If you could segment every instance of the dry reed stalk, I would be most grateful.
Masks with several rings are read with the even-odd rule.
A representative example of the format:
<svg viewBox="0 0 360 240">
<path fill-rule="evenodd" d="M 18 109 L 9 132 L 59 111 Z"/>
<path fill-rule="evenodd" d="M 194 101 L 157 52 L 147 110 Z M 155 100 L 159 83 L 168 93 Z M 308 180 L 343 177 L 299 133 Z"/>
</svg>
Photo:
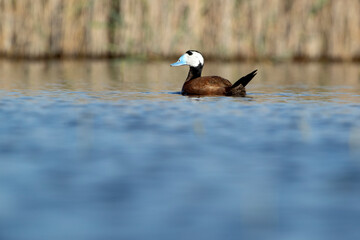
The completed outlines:
<svg viewBox="0 0 360 240">
<path fill-rule="evenodd" d="M 48 23 L 50 30 L 50 36 L 48 40 L 49 46 L 48 52 L 48 56 L 58 56 L 62 54 L 62 43 L 63 31 L 62 33 L 63 25 L 63 15 L 64 1 L 60 0 L 49 0 L 47 7 L 44 13 L 44 17 L 48 22 Z"/>
<path fill-rule="evenodd" d="M 64 3 L 63 13 L 62 36 L 62 51 L 64 55 L 68 55 L 72 56 L 81 55 L 87 53 L 89 41 L 89 33 L 88 33 L 90 18 L 89 19 L 90 9 L 90 1 L 86 0 L 67 0 L 65 4 Z"/>
<path fill-rule="evenodd" d="M 109 19 L 109 15 L 111 10 L 111 1 L 105 1 L 93 0 L 91 7 L 91 20 L 89 29 L 90 33 L 89 40 L 89 49 L 91 49 L 88 54 L 92 56 L 100 56 L 108 54 L 108 48 L 110 44 L 108 30 Z"/>
</svg>

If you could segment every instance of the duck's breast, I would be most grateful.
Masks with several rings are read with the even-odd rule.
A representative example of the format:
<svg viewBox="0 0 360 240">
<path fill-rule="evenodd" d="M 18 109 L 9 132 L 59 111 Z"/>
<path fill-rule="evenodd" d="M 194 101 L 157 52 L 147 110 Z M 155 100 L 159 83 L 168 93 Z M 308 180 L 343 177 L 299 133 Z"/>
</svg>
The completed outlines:
<svg viewBox="0 0 360 240">
<path fill-rule="evenodd" d="M 182 91 L 184 95 L 224 95 L 226 94 L 226 90 L 227 88 L 232 86 L 231 82 L 226 79 L 223 78 L 218 76 L 207 76 L 205 77 L 201 77 L 193 79 L 184 83 Z"/>
</svg>

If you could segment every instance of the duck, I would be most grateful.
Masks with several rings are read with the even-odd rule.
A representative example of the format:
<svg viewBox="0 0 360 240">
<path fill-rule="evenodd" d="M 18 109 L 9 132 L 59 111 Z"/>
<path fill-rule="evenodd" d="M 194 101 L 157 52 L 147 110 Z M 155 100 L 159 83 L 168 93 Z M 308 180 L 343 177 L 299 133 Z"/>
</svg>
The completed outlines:
<svg viewBox="0 0 360 240">
<path fill-rule="evenodd" d="M 173 67 L 188 65 L 189 69 L 188 75 L 183 85 L 181 93 L 183 95 L 195 95 L 199 96 L 204 95 L 231 96 L 239 96 L 243 97 L 246 96 L 246 91 L 245 87 L 254 77 L 257 73 L 257 69 L 248 74 L 242 77 L 233 84 L 228 80 L 224 78 L 217 76 L 201 76 L 202 71 L 204 64 L 204 58 L 200 52 L 196 50 L 189 50 L 179 58 L 177 62 L 169 65 Z"/>
</svg>

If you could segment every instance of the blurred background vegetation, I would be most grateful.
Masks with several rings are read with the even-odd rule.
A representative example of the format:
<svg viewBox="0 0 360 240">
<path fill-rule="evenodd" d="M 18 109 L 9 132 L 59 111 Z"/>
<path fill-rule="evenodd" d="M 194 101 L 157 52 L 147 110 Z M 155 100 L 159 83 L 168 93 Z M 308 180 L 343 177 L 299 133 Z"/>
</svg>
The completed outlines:
<svg viewBox="0 0 360 240">
<path fill-rule="evenodd" d="M 360 60 L 360 0 L 208 0 L 43 0 L 0 0 L 0 53 L 2 57 L 29 58 L 56 57 L 99 57 L 132 56 L 148 58 L 164 58 L 176 56 L 189 49 L 198 49 L 209 57 L 227 59 L 264 59 L 345 60 Z"/>
</svg>

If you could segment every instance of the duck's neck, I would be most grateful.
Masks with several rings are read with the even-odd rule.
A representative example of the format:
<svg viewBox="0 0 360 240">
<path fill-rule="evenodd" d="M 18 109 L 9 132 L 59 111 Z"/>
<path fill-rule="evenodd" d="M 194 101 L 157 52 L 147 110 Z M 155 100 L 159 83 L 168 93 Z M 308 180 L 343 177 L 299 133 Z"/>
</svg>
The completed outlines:
<svg viewBox="0 0 360 240">
<path fill-rule="evenodd" d="M 189 81 L 196 78 L 200 77 L 202 72 L 203 65 L 197 65 L 199 66 L 195 67 L 190 66 L 190 68 L 187 78 L 185 82 Z"/>
</svg>

